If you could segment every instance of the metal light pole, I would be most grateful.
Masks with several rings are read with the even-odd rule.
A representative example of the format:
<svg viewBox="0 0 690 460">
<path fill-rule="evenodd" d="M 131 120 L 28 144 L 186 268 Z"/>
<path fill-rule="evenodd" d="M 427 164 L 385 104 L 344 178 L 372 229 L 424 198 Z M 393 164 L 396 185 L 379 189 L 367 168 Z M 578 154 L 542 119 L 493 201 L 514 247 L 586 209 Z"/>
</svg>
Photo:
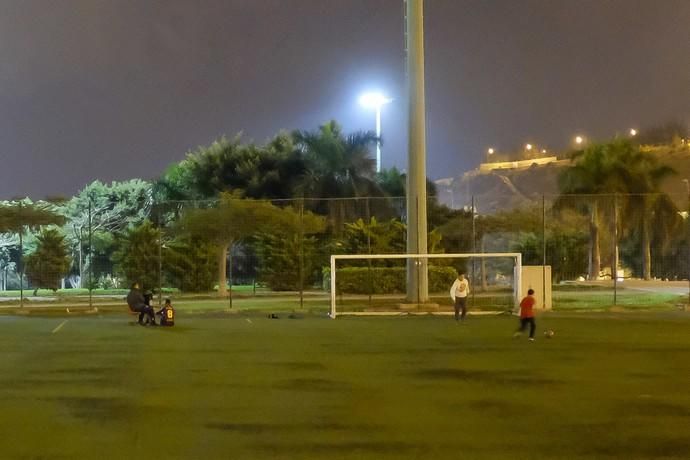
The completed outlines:
<svg viewBox="0 0 690 460">
<path fill-rule="evenodd" d="M 407 254 L 427 254 L 427 207 L 426 184 L 425 117 L 424 45 L 423 10 L 423 0 L 406 0 L 407 35 L 406 39 L 407 51 L 408 126 L 408 167 L 406 196 L 407 200 Z M 407 260 L 407 302 L 421 303 L 428 300 L 428 273 L 427 260 Z"/>
<path fill-rule="evenodd" d="M 376 153 L 376 171 L 377 173 L 381 171 L 381 110 L 382 106 L 393 101 L 393 99 L 388 98 L 380 93 L 377 92 L 373 93 L 366 93 L 359 97 L 359 104 L 367 108 L 374 109 L 376 116 L 376 134 L 377 138 Z"/>
<path fill-rule="evenodd" d="M 83 247 L 82 249 L 83 241 L 83 225 L 79 227 L 79 286 L 80 290 L 83 286 Z"/>
<path fill-rule="evenodd" d="M 381 172 L 381 105 L 377 105 L 375 110 L 376 116 L 376 134 L 377 138 L 376 149 L 376 172 L 379 173 Z"/>
</svg>

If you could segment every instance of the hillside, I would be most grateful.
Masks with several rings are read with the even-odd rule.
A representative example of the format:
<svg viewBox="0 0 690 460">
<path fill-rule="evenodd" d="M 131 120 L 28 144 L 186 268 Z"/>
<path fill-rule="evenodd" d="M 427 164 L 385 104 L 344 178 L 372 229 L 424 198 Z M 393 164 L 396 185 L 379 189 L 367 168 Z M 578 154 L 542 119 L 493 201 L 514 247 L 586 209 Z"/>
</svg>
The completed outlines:
<svg viewBox="0 0 690 460">
<path fill-rule="evenodd" d="M 491 213 L 502 210 L 540 204 L 543 196 L 549 201 L 558 195 L 558 174 L 569 165 L 566 161 L 544 165 L 534 164 L 528 168 L 496 170 L 488 172 L 481 172 L 477 169 L 465 173 L 459 177 L 437 181 L 439 200 L 443 203 L 454 208 L 460 208 L 471 205 L 473 195 L 475 208 L 481 213 Z M 650 154 L 657 156 L 661 162 L 675 169 L 677 174 L 665 181 L 662 187 L 664 192 L 668 193 L 680 209 L 686 209 L 688 205 L 688 190 L 682 179 L 690 179 L 690 144 L 676 147 L 667 146 L 644 149 Z"/>
</svg>

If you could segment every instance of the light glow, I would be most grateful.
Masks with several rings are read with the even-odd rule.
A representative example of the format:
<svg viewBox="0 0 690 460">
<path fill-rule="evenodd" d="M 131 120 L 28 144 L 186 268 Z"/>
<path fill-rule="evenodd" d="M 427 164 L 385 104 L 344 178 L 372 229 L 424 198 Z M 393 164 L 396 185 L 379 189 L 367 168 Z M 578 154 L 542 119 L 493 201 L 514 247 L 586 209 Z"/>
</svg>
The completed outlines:
<svg viewBox="0 0 690 460">
<path fill-rule="evenodd" d="M 381 92 L 369 92 L 361 95 L 358 100 L 360 105 L 369 109 L 374 109 L 376 116 L 376 134 L 377 138 L 376 149 L 376 171 L 377 173 L 381 171 L 381 111 L 382 106 L 393 101 L 393 99 L 385 97 Z"/>
<path fill-rule="evenodd" d="M 385 97 L 382 93 L 378 92 L 369 92 L 361 95 L 358 100 L 360 105 L 366 108 L 376 109 L 380 109 L 384 105 L 393 101 L 393 99 Z"/>
</svg>

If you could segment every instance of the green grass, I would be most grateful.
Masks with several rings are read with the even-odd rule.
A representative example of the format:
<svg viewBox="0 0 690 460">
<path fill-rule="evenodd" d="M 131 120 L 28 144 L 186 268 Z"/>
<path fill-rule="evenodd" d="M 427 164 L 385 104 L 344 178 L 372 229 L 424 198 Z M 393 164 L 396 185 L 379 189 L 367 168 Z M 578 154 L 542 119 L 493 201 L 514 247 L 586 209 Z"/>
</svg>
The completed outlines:
<svg viewBox="0 0 690 460">
<path fill-rule="evenodd" d="M 235 294 L 231 309 L 229 299 L 206 295 L 198 296 L 172 296 L 172 300 L 176 310 L 191 313 L 225 312 L 229 310 L 236 312 L 300 311 L 326 314 L 329 310 L 329 297 L 325 294 L 305 296 L 303 305 L 300 305 L 299 297 L 293 294 L 277 294 L 263 295 Z M 24 307 L 20 307 L 19 302 L 0 302 L 0 314 L 15 314 L 36 316 L 55 315 L 64 315 L 67 308 L 73 313 L 91 312 L 88 302 L 88 297 L 79 297 L 75 298 L 64 298 L 54 301 L 25 301 Z M 93 304 L 101 313 L 127 313 L 128 309 L 124 297 L 95 298 Z M 154 301 L 154 306 L 157 305 L 157 297 Z"/>
<path fill-rule="evenodd" d="M 575 310 L 610 310 L 614 304 L 614 293 L 611 289 L 603 291 L 599 290 L 569 291 L 554 291 L 552 301 L 555 309 L 560 311 Z M 620 289 L 616 296 L 616 306 L 628 309 L 672 309 L 679 303 L 687 303 L 687 295 L 681 295 L 669 293 L 657 293 Z"/>
<path fill-rule="evenodd" d="M 273 292 L 265 288 L 249 285 L 233 286 L 233 310 L 287 310 L 302 309 L 325 312 L 329 309 L 329 294 L 324 291 L 309 291 L 305 293 L 303 306 L 299 301 L 299 294 L 295 292 Z M 610 287 L 584 286 L 580 289 L 557 285 L 553 291 L 553 306 L 556 311 L 588 310 L 593 311 L 610 311 L 614 306 L 614 293 Z M 619 288 L 615 307 L 632 310 L 646 309 L 663 310 L 674 310 L 678 304 L 687 304 L 687 294 L 657 293 L 631 289 Z M 58 291 L 55 296 L 51 291 L 39 291 L 39 298 L 26 297 L 23 304 L 29 307 L 36 306 L 53 308 L 62 311 L 66 308 L 86 308 L 89 303 L 88 291 L 75 289 Z M 218 298 L 215 293 L 192 294 L 173 292 L 164 292 L 163 297 L 171 296 L 176 306 L 195 311 L 225 310 L 230 307 L 229 298 Z M 371 302 L 366 295 L 339 297 L 337 301 L 339 310 L 357 311 L 382 309 L 389 310 L 405 302 L 403 295 L 373 296 Z M 471 310 L 482 311 L 510 310 L 512 303 L 511 291 L 505 289 L 473 293 L 469 303 Z M 103 310 L 117 310 L 123 307 L 127 290 L 94 290 L 91 302 Z M 0 300 L 0 312 L 8 309 L 19 310 L 19 291 L 0 292 L 0 298 L 15 297 L 11 300 Z M 432 297 L 431 301 L 447 309 L 451 308 L 450 300 L 445 292 Z M 33 292 L 25 291 L 27 295 Z"/>
<path fill-rule="evenodd" d="M 318 316 L 272 320 L 257 314 L 187 314 L 183 308 L 173 329 L 147 328 L 128 324 L 132 319 L 124 315 L 41 317 L 0 316 L 0 397 L 2 404 L 0 427 L 6 438 L 0 445 L 0 458 L 120 458 L 289 459 L 516 458 L 686 458 L 690 448 L 687 427 L 690 423 L 690 315 L 681 313 L 551 314 L 538 317 L 538 327 L 556 330 L 555 339 L 539 337 L 535 343 L 510 338 L 517 319 L 508 316 L 471 318 L 465 326 L 443 317 L 347 318 L 331 320 Z"/>
</svg>

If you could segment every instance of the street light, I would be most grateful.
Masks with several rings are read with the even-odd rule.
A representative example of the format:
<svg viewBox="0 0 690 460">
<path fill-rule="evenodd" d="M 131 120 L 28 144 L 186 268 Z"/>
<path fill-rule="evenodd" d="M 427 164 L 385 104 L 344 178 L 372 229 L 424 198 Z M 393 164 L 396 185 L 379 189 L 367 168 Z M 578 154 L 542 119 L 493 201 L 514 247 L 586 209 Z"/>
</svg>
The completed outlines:
<svg viewBox="0 0 690 460">
<path fill-rule="evenodd" d="M 530 149 L 531 151 L 533 147 L 531 143 L 530 145 L 529 143 L 525 145 L 525 149 L 529 151 Z"/>
<path fill-rule="evenodd" d="M 578 134 L 575 138 L 575 142 L 578 146 L 582 144 L 584 141 L 584 137 L 579 135 Z"/>
<path fill-rule="evenodd" d="M 376 134 L 377 138 L 376 155 L 376 172 L 381 172 L 381 144 L 380 140 L 381 136 L 381 110 L 382 106 L 393 101 L 393 99 L 385 97 L 382 93 L 374 92 L 366 93 L 359 97 L 359 104 L 365 108 L 374 109 L 376 113 Z"/>
<path fill-rule="evenodd" d="M 83 229 L 84 225 L 76 226 L 78 225 L 73 224 L 73 228 L 76 236 L 78 236 L 79 240 L 78 247 L 79 254 L 78 259 L 79 264 L 78 266 L 79 272 L 79 276 L 78 287 L 82 289 L 83 273 L 83 259 L 82 254 L 83 250 L 82 245 L 83 247 Z"/>
<path fill-rule="evenodd" d="M 637 130 L 633 128 L 632 127 L 629 131 L 630 136 L 634 137 L 635 136 L 637 135 Z"/>
</svg>

